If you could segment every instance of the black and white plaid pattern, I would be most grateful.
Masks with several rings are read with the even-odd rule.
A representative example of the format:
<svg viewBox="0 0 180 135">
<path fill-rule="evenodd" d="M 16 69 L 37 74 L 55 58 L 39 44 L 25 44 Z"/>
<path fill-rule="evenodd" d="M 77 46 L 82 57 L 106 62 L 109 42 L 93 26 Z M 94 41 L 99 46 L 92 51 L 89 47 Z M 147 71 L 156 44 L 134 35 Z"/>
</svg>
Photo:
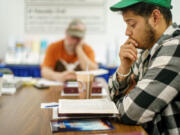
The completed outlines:
<svg viewBox="0 0 180 135">
<path fill-rule="evenodd" d="M 142 125 L 150 135 L 180 135 L 180 93 L 179 95 L 180 87 L 180 28 L 176 24 L 172 24 L 165 32 L 151 50 L 143 50 L 140 52 L 140 56 L 136 62 L 132 67 L 131 74 L 135 74 L 135 79 L 137 83 L 136 87 L 127 95 L 124 94 L 128 87 L 130 80 L 130 74 L 125 81 L 119 82 L 117 76 L 117 72 L 113 75 L 109 82 L 109 86 L 110 94 L 112 99 L 116 104 L 119 110 L 120 116 L 120 121 L 125 124 L 138 125 Z"/>
</svg>

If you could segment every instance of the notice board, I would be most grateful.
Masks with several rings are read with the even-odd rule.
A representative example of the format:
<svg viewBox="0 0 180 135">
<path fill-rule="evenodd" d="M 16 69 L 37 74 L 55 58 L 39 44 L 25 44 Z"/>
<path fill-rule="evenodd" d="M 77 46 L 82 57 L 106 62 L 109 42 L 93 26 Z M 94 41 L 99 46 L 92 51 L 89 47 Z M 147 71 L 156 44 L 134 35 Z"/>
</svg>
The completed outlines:
<svg viewBox="0 0 180 135">
<path fill-rule="evenodd" d="M 86 24 L 88 33 L 97 33 L 95 34 L 103 33 L 105 32 L 106 24 L 106 0 L 24 0 L 25 11 L 24 18 L 25 33 L 30 33 L 34 34 L 38 33 L 47 34 L 55 34 L 64 33 L 64 31 L 68 25 L 68 24 L 72 19 L 77 18 L 82 19 L 82 21 Z"/>
</svg>

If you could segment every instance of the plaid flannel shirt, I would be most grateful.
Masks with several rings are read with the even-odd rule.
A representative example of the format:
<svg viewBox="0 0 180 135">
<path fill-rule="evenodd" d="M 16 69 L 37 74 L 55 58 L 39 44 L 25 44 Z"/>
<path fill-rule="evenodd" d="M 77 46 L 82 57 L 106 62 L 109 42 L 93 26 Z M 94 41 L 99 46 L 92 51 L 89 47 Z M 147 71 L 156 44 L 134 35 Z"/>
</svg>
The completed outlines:
<svg viewBox="0 0 180 135">
<path fill-rule="evenodd" d="M 153 47 L 151 50 L 142 50 L 138 59 L 131 69 L 131 74 L 124 80 L 120 82 L 117 77 L 118 75 L 116 72 L 109 81 L 109 85 L 110 95 L 113 101 L 115 102 L 120 114 L 120 121 L 125 124 L 138 125 L 143 126 L 148 133 L 152 135 L 180 135 L 180 93 L 179 95 L 180 87 L 180 28 L 175 23 L 168 27 L 168 28 Z M 127 94 L 125 93 L 129 86 L 130 81 L 130 77 L 133 73 L 137 83 L 134 89 Z"/>
</svg>

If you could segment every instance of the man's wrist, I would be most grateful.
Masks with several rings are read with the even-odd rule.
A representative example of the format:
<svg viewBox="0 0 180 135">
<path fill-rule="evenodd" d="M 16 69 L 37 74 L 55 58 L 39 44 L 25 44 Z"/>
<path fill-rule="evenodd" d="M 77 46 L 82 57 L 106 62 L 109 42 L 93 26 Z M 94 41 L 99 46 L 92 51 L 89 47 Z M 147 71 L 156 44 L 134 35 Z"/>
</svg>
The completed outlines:
<svg viewBox="0 0 180 135">
<path fill-rule="evenodd" d="M 121 74 L 125 74 L 124 75 L 129 73 L 131 68 L 132 67 L 126 67 L 122 65 L 121 64 L 117 71 Z"/>
<path fill-rule="evenodd" d="M 79 46 L 79 44 L 76 48 L 76 53 L 77 53 L 82 50 L 82 46 Z"/>
<path fill-rule="evenodd" d="M 131 72 L 130 68 L 124 68 L 121 66 L 117 69 L 116 74 L 117 72 L 117 77 L 119 81 L 123 81 L 125 79 L 129 76 Z"/>
<path fill-rule="evenodd" d="M 123 74 L 117 70 L 117 74 L 121 77 L 126 77 L 130 75 L 131 71 L 131 68 L 128 73 L 124 74 Z"/>
</svg>

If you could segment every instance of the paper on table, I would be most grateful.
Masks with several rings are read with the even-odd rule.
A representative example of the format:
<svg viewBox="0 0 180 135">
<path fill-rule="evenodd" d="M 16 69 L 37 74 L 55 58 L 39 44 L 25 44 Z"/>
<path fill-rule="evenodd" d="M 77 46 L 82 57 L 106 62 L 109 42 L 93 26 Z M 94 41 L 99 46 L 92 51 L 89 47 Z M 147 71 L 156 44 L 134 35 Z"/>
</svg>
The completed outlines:
<svg viewBox="0 0 180 135">
<path fill-rule="evenodd" d="M 2 94 L 11 94 L 11 95 L 16 93 L 16 88 L 15 87 L 13 88 L 2 88 Z"/>
<path fill-rule="evenodd" d="M 54 120 L 59 119 L 57 112 L 58 111 L 58 107 L 54 107 L 52 113 L 52 119 Z"/>
<path fill-rule="evenodd" d="M 117 107 L 116 107 L 114 102 L 107 99 L 60 99 L 59 102 L 59 114 L 67 114 L 65 115 L 72 114 L 118 114 L 118 112 Z"/>
<path fill-rule="evenodd" d="M 37 84 L 40 85 L 53 86 L 62 86 L 64 84 L 61 82 L 48 80 L 43 78 L 39 80 L 38 80 Z"/>
<path fill-rule="evenodd" d="M 79 73 L 82 74 L 80 73 L 85 74 L 93 74 L 95 76 L 106 74 L 108 73 L 108 70 L 102 69 L 98 69 L 96 70 L 82 71 L 77 71 L 76 74 L 78 73 L 79 75 Z"/>
</svg>

